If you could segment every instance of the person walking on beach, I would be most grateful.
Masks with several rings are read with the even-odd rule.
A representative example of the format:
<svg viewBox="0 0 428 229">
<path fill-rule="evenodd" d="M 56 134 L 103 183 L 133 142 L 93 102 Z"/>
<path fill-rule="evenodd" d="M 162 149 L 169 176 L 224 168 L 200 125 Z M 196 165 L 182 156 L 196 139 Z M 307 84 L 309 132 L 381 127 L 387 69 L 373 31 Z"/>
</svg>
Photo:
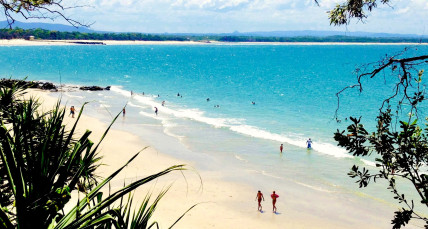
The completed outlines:
<svg viewBox="0 0 428 229">
<path fill-rule="evenodd" d="M 156 107 L 154 107 L 155 111 L 155 114 L 158 115 L 158 108 Z"/>
<path fill-rule="evenodd" d="M 310 138 L 309 138 L 306 143 L 307 144 L 307 148 L 310 149 L 311 147 L 312 142 Z"/>
<path fill-rule="evenodd" d="M 69 117 L 71 114 L 73 119 L 74 118 L 75 110 L 74 106 L 71 106 L 70 108 L 70 112 Z"/>
<path fill-rule="evenodd" d="M 124 109 L 123 107 L 122 114 L 123 112 L 123 117 L 125 117 L 126 111 L 125 107 Z"/>
<path fill-rule="evenodd" d="M 275 213 L 277 212 L 276 203 L 276 199 L 279 197 L 275 192 L 274 190 L 273 193 L 271 195 L 273 208 L 273 212 Z"/>
<path fill-rule="evenodd" d="M 258 202 L 258 211 L 262 212 L 262 208 L 261 204 L 262 198 L 264 202 L 264 197 L 260 190 L 259 190 L 256 196 L 256 198 Z"/>
<path fill-rule="evenodd" d="M 162 101 L 162 106 L 166 105 L 165 104 L 165 101 Z"/>
<path fill-rule="evenodd" d="M 284 152 L 283 151 L 283 144 L 281 144 L 280 147 L 280 153 Z"/>
</svg>

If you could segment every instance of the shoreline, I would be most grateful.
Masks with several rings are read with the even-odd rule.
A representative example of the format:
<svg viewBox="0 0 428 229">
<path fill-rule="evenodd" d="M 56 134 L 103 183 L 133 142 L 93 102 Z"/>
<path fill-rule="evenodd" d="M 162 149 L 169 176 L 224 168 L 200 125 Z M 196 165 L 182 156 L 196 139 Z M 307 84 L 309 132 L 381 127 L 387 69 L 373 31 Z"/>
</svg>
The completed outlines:
<svg viewBox="0 0 428 229">
<path fill-rule="evenodd" d="M 87 45 L 107 45 L 112 46 L 125 45 L 274 45 L 272 46 L 285 45 L 291 46 L 298 45 L 310 45 L 314 46 L 317 45 L 321 46 L 328 45 L 340 45 L 344 46 L 349 45 L 381 45 L 385 46 L 400 45 L 428 45 L 428 43 L 377 43 L 341 42 L 233 42 L 205 41 L 198 42 L 196 41 L 130 41 L 108 40 L 35 40 L 13 39 L 9 40 L 1 39 L 0 42 L 0 47 L 3 46 L 64 46 Z"/>
<path fill-rule="evenodd" d="M 114 190 L 122 187 L 127 182 L 153 174 L 173 165 L 186 164 L 189 170 L 183 174 L 178 172 L 169 174 L 145 186 L 139 187 L 134 193 L 134 201 L 137 207 L 147 193 L 152 193 L 153 198 L 159 193 L 170 185 L 173 185 L 161 201 L 155 212 L 154 219 L 159 222 L 161 228 L 169 227 L 187 210 L 195 204 L 199 204 L 186 214 L 174 228 L 232 228 L 238 224 L 243 228 L 281 228 L 285 226 L 296 228 L 306 228 L 319 223 L 324 226 L 318 228 L 334 228 L 336 223 L 327 221 L 321 222 L 298 220 L 282 215 L 275 215 L 270 210 L 269 193 L 265 193 L 266 201 L 262 203 L 264 207 L 264 213 L 256 212 L 257 206 L 254 197 L 256 191 L 248 184 L 226 181 L 222 176 L 220 172 L 212 171 L 195 170 L 195 161 L 186 161 L 164 153 L 149 145 L 140 137 L 114 127 L 121 123 L 117 120 L 100 146 L 99 155 L 103 157 L 101 161 L 102 166 L 97 170 L 97 174 L 105 178 L 120 167 L 136 153 L 142 149 L 148 147 L 111 182 L 111 189 Z M 109 124 L 94 117 L 88 116 L 83 112 L 76 131 L 76 137 L 87 129 L 92 131 L 90 139 L 96 144 Z M 38 89 L 30 89 L 27 96 L 35 96 L 42 101 L 42 109 L 46 110 L 52 108 L 61 94 Z M 68 116 L 68 110 L 66 109 L 65 125 L 70 126 L 76 121 Z M 285 211 L 284 203 L 277 203 L 278 209 Z M 71 103 L 63 98 L 62 105 Z M 77 194 L 73 193 L 71 198 L 77 198 Z M 74 204 L 73 199 L 69 203 L 73 208 Z M 80 107 L 75 107 L 78 109 L 76 113 L 80 111 Z M 105 193 L 110 191 L 104 188 Z M 272 217 L 278 218 L 272 221 Z"/>
<path fill-rule="evenodd" d="M 184 160 L 178 155 L 172 155 L 166 151 L 160 151 L 146 142 L 145 138 L 128 131 L 126 119 L 115 123 L 100 148 L 100 154 L 103 164 L 97 172 L 104 178 L 121 165 L 142 148 L 149 146 L 112 182 L 112 188 L 118 188 L 123 186 L 125 181 L 129 181 L 149 175 L 176 164 L 187 164 L 190 171 L 185 174 L 185 180 L 180 173 L 170 174 L 144 187 L 137 189 L 134 202 L 139 203 L 144 196 L 150 192 L 155 196 L 169 185 L 173 185 L 161 202 L 153 218 L 159 221 L 161 227 L 168 227 L 189 208 L 195 204 L 200 204 L 193 208 L 174 228 L 233 228 L 239 225 L 243 228 L 378 228 L 388 224 L 389 220 L 382 205 L 361 200 L 361 204 L 366 202 L 373 207 L 373 212 L 380 211 L 378 215 L 367 214 L 366 210 L 372 209 L 343 199 L 346 197 L 334 192 L 317 192 L 285 180 L 281 181 L 287 186 L 287 190 L 276 190 L 281 197 L 277 203 L 279 214 L 271 213 L 270 193 L 274 186 L 262 186 L 266 201 L 262 202 L 264 213 L 256 212 L 257 204 L 254 199 L 257 191 L 255 185 L 240 179 L 231 179 L 221 169 L 215 170 L 201 170 L 197 158 Z M 96 143 L 109 123 L 96 116 L 86 115 L 84 111 L 78 126 L 78 133 L 82 133 L 86 128 L 93 131 L 91 139 Z M 58 98 L 62 97 L 60 93 L 31 89 L 31 94 L 41 98 L 44 107 L 51 108 Z M 61 104 L 79 104 L 76 98 L 64 96 Z M 79 101 L 88 100 L 81 91 L 67 91 L 80 96 Z M 74 120 L 67 116 L 66 121 L 71 126 Z M 355 215 L 347 215 L 352 211 Z M 78 114 L 80 108 L 76 106 Z"/>
</svg>

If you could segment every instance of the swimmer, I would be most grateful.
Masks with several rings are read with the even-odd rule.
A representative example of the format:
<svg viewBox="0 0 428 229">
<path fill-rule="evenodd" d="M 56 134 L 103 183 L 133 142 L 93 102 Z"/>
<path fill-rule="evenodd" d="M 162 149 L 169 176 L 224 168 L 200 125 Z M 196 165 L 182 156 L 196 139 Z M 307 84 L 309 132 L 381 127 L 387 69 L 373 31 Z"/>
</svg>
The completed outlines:
<svg viewBox="0 0 428 229">
<path fill-rule="evenodd" d="M 208 103 L 210 100 L 209 98 L 206 99 Z"/>
<path fill-rule="evenodd" d="M 258 202 L 258 211 L 262 212 L 262 208 L 261 204 L 262 198 L 264 202 L 264 197 L 260 190 L 259 190 L 256 196 L 256 198 Z"/>
<path fill-rule="evenodd" d="M 306 143 L 307 144 L 307 148 L 310 149 L 311 147 L 312 142 L 310 138 L 309 138 Z"/>
<path fill-rule="evenodd" d="M 162 101 L 162 106 L 166 105 L 165 104 L 165 101 Z"/>
</svg>

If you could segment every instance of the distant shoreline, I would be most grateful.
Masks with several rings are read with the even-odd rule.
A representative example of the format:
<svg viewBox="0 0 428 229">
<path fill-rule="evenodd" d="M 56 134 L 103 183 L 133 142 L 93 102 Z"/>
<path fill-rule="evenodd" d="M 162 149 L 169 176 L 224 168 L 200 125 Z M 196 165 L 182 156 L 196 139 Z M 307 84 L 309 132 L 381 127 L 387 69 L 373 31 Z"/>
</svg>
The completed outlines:
<svg viewBox="0 0 428 229">
<path fill-rule="evenodd" d="M 79 45 L 428 45 L 428 43 L 388 43 L 354 42 L 230 42 L 208 41 L 151 41 L 111 40 L 35 40 L 13 39 L 9 40 L 5 39 L 0 39 L 0 46 L 56 46 Z"/>
</svg>

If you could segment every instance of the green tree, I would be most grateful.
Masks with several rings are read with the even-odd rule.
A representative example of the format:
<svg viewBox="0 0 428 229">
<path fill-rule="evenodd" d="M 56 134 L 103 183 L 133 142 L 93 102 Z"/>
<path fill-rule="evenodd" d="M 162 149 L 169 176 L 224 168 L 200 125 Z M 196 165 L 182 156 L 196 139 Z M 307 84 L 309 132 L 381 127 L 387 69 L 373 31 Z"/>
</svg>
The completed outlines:
<svg viewBox="0 0 428 229">
<path fill-rule="evenodd" d="M 10 27 L 12 27 L 12 25 L 16 20 L 16 16 L 19 15 L 26 19 L 34 18 L 39 19 L 54 19 L 58 17 L 62 18 L 72 25 L 76 27 L 83 26 L 88 28 L 89 24 L 86 24 L 73 19 L 65 15 L 65 10 L 72 8 L 85 7 L 82 5 L 77 5 L 69 6 L 65 5 L 62 0 L 0 0 L 0 7 L 6 18 Z"/>
<path fill-rule="evenodd" d="M 68 228 L 148 228 L 157 224 L 151 217 L 157 205 L 167 190 L 160 193 L 151 204 L 150 195 L 146 197 L 138 211 L 130 216 L 132 197 L 128 198 L 128 204 L 124 205 L 124 197 L 140 186 L 171 172 L 184 169 L 183 165 L 172 166 L 160 172 L 138 180 L 104 197 L 100 190 L 106 185 L 127 165 L 136 157 L 138 153 L 123 166 L 107 178 L 99 182 L 95 174 L 100 158 L 97 154 L 97 150 L 110 128 L 112 124 L 107 129 L 97 145 L 88 139 L 92 131 L 88 130 L 77 139 L 74 133 L 82 112 L 83 107 L 71 129 L 67 131 L 63 123 L 65 110 L 57 103 L 53 110 L 46 112 L 41 112 L 39 108 L 40 104 L 35 98 L 20 100 L 24 88 L 15 83 L 11 88 L 1 85 L 0 81 L 0 115 L 1 119 L 0 134 L 0 228 L 19 228 L 23 229 L 32 228 L 53 228 L 57 229 Z M 77 203 L 75 207 L 68 212 L 64 212 L 64 206 L 70 201 L 71 192 L 84 192 L 85 197 Z"/>
<path fill-rule="evenodd" d="M 379 179 L 385 180 L 388 184 L 387 189 L 394 193 L 394 197 L 403 207 L 396 212 L 392 221 L 393 228 L 400 228 L 408 223 L 412 219 L 417 219 L 425 221 L 425 228 L 428 228 L 428 218 L 418 211 L 427 211 L 428 205 L 428 125 L 421 123 L 418 111 L 426 100 L 425 85 L 423 79 L 424 69 L 427 65 L 428 55 L 408 57 L 405 50 L 395 55 L 388 56 L 376 63 L 365 66 L 364 71 L 359 71 L 357 84 L 345 88 L 337 94 L 338 98 L 346 89 L 357 88 L 362 93 L 364 81 L 377 77 L 383 76 L 394 85 L 392 94 L 382 102 L 376 119 L 378 123 L 374 132 L 370 133 L 361 122 L 361 118 L 351 117 L 352 124 L 348 126 L 347 131 L 337 131 L 334 136 L 339 146 L 345 147 L 352 155 L 363 157 L 369 155 L 376 155 L 376 171 L 372 172 L 365 168 L 360 168 L 354 165 L 348 175 L 358 179 L 359 187 L 366 187 L 371 182 L 375 182 Z M 330 23 L 334 25 L 341 25 L 348 24 L 352 18 L 363 21 L 367 16 L 365 12 L 374 10 L 378 3 L 388 4 L 391 0 L 350 0 L 336 6 L 329 14 Z M 416 194 L 414 198 L 410 197 L 412 193 L 403 193 L 401 184 L 411 186 Z M 408 118 L 403 118 L 401 114 L 408 114 Z M 391 107 L 397 108 L 392 111 Z"/>
</svg>

